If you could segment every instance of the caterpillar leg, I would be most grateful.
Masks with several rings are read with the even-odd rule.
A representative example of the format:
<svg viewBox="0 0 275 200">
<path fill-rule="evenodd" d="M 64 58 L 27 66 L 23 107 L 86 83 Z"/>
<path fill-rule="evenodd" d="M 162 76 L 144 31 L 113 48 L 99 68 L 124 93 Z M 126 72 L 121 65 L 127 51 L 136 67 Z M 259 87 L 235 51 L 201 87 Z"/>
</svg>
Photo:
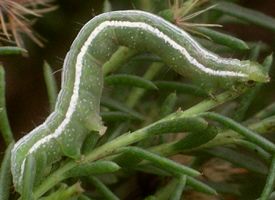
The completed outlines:
<svg viewBox="0 0 275 200">
<path fill-rule="evenodd" d="M 89 132 L 87 128 L 81 124 L 80 120 L 75 117 L 74 117 L 72 121 L 68 124 L 67 125 L 63 132 L 57 139 L 57 140 L 61 147 L 62 151 L 64 155 L 74 159 L 80 159 L 81 155 L 81 151 L 82 145 L 86 137 Z"/>
</svg>

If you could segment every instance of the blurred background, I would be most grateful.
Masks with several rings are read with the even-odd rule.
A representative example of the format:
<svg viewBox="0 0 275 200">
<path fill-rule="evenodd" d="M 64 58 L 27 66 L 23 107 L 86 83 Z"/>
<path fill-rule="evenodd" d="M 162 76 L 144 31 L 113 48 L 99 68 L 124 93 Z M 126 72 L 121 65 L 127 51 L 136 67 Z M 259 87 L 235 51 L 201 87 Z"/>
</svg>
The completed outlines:
<svg viewBox="0 0 275 200">
<path fill-rule="evenodd" d="M 13 131 L 19 138 L 26 133 L 41 123 L 49 113 L 49 105 L 43 75 L 43 63 L 45 59 L 50 64 L 54 71 L 55 76 L 59 83 L 64 58 L 72 42 L 83 25 L 92 18 L 102 12 L 102 7 L 103 1 L 97 0 L 57 0 L 52 3 L 58 8 L 53 11 L 49 12 L 38 18 L 33 28 L 38 34 L 44 38 L 43 43 L 45 47 L 40 47 L 27 37 L 24 37 L 25 47 L 29 52 L 27 57 L 19 56 L 9 56 L 1 57 L 1 61 L 4 66 L 6 73 L 6 93 L 8 114 Z M 224 30 L 246 41 L 262 41 L 274 47 L 275 41 L 274 33 L 268 30 L 251 25 L 247 26 L 236 24 L 228 24 L 224 26 Z M 275 0 L 243 0 L 239 1 L 243 6 L 254 9 L 275 17 Z M 117 0 L 111 0 L 113 10 L 134 9 L 136 4 L 133 1 Z M 275 86 L 274 82 L 267 87 L 271 88 Z M 262 97 L 261 100 L 270 102 L 271 101 Z"/>
</svg>

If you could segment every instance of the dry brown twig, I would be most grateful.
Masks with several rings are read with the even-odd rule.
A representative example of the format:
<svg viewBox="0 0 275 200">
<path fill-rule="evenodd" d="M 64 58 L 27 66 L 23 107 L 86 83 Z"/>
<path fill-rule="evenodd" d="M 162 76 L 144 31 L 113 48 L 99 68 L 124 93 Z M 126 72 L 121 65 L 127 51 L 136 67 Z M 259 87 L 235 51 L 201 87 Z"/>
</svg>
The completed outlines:
<svg viewBox="0 0 275 200">
<path fill-rule="evenodd" d="M 52 4 L 53 0 L 0 0 L 0 41 L 15 42 L 17 46 L 21 47 L 25 46 L 21 35 L 25 34 L 39 46 L 43 47 L 43 43 L 41 41 L 42 37 L 33 31 L 32 27 L 31 27 L 37 18 L 42 16 L 44 13 L 49 12 L 58 8 Z"/>
<path fill-rule="evenodd" d="M 205 37 L 207 39 L 211 40 L 208 36 L 194 29 L 196 27 L 223 27 L 219 24 L 198 23 L 192 22 L 188 22 L 192 19 L 197 17 L 211 9 L 217 5 L 213 5 L 208 7 L 203 7 L 210 1 L 208 0 L 185 0 L 187 1 L 181 0 L 176 0 L 172 1 L 170 0 L 169 2 L 169 6 L 173 12 L 174 18 L 174 24 L 175 24 L 185 30 L 194 34 Z"/>
</svg>

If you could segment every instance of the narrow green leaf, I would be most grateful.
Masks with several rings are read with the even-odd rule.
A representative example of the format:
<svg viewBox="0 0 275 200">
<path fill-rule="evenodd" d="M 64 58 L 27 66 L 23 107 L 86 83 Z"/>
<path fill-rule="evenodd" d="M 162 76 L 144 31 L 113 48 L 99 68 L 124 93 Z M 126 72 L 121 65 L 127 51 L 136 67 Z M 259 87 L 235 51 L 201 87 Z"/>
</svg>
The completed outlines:
<svg viewBox="0 0 275 200">
<path fill-rule="evenodd" d="M 220 15 L 220 14 L 219 12 L 219 16 L 217 16 L 215 20 L 217 20 L 217 22 L 215 23 L 222 24 L 233 24 L 231 23 L 235 24 L 246 25 L 250 24 L 246 21 L 240 19 L 233 16 L 227 15 Z"/>
<path fill-rule="evenodd" d="M 207 184 L 214 188 L 215 188 L 216 191 L 220 194 L 227 194 L 231 195 L 242 196 L 242 193 L 241 193 L 239 184 L 237 183 L 233 184 L 235 183 L 220 182 L 222 181 L 217 182 L 207 181 Z"/>
<path fill-rule="evenodd" d="M 205 48 L 207 49 L 211 49 L 214 53 L 221 54 L 229 54 L 236 53 L 236 49 L 233 49 L 224 45 L 218 44 L 219 43 L 214 43 L 208 39 L 201 37 L 196 37 L 194 34 L 193 38 L 198 42 Z"/>
<path fill-rule="evenodd" d="M 81 186 L 79 181 L 73 185 L 69 187 L 67 185 L 63 184 L 61 185 L 59 189 L 49 194 L 48 196 L 40 198 L 39 200 L 73 200 L 79 196 L 78 200 L 79 198 L 80 200 L 80 196 L 79 195 L 84 191 Z M 90 200 L 89 197 L 88 199 L 84 199 L 86 200 Z"/>
<path fill-rule="evenodd" d="M 91 198 L 85 195 L 81 194 L 78 198 L 78 200 L 93 200 Z"/>
<path fill-rule="evenodd" d="M 221 158 L 230 162 L 238 166 L 260 174 L 267 174 L 268 170 L 268 169 L 263 163 L 248 155 L 243 154 L 238 152 L 231 149 L 220 147 L 216 147 L 211 149 L 203 150 L 203 151 L 213 156 Z"/>
<path fill-rule="evenodd" d="M 242 40 L 235 37 L 218 31 L 211 29 L 203 27 L 197 27 L 196 30 L 205 35 L 211 38 L 215 43 L 219 44 L 224 45 L 233 49 L 241 50 L 245 50 L 249 49 L 249 46 Z"/>
<path fill-rule="evenodd" d="M 258 60 L 261 50 L 261 46 L 260 43 L 255 45 L 254 45 L 251 50 L 250 52 L 249 59 L 249 60 L 256 61 Z"/>
<path fill-rule="evenodd" d="M 158 15 L 165 19 L 166 20 L 172 23 L 175 21 L 175 14 L 173 9 L 168 8 L 168 9 L 163 10 L 158 13 Z"/>
<path fill-rule="evenodd" d="M 107 84 L 112 85 L 121 85 L 137 87 L 150 90 L 157 90 L 157 88 L 155 84 L 149 80 L 143 78 L 138 76 L 126 74 L 115 74 L 117 75 L 108 76 L 104 79 Z"/>
<path fill-rule="evenodd" d="M 213 8 L 213 9 L 218 10 L 229 15 L 236 17 L 240 19 L 251 23 L 268 29 L 275 31 L 275 19 L 260 12 L 247 8 L 241 6 L 234 3 L 222 1 L 223 2 L 217 1 L 218 5 Z"/>
<path fill-rule="evenodd" d="M 217 192 L 213 188 L 202 182 L 196 179 L 189 176 L 187 176 L 187 182 L 186 184 L 191 187 L 197 191 L 208 194 L 213 195 L 217 195 Z M 168 172 L 156 167 L 150 164 L 143 164 L 136 167 L 135 168 L 135 169 L 146 173 L 155 174 L 159 176 L 170 176 L 170 172 L 169 174 Z"/>
<path fill-rule="evenodd" d="M 170 200 L 181 200 L 182 198 L 182 194 L 184 189 L 186 185 L 186 183 L 187 177 L 184 175 L 180 175 L 182 176 L 179 176 L 177 185 L 174 190 L 174 192 L 169 199 Z"/>
<path fill-rule="evenodd" d="M 102 105 L 111 109 L 124 112 L 125 113 L 127 113 L 137 119 L 142 120 L 145 118 L 139 113 L 123 104 L 117 101 L 113 100 L 109 98 L 102 98 L 101 101 L 101 105 Z"/>
<path fill-rule="evenodd" d="M 260 41 L 255 41 L 257 42 L 250 41 L 252 42 L 247 42 L 248 45 L 250 49 L 252 49 L 257 46 L 258 49 L 259 47 L 259 51 L 262 52 L 270 52 L 270 47 L 269 45 L 265 43 Z"/>
<path fill-rule="evenodd" d="M 117 164 L 111 161 L 97 161 L 95 162 L 80 164 L 77 166 L 68 171 L 64 174 L 67 177 L 78 177 L 92 175 L 100 174 L 111 173 L 119 170 L 120 168 Z"/>
<path fill-rule="evenodd" d="M 176 93 L 172 93 L 168 95 L 162 104 L 160 111 L 160 116 L 163 117 L 164 117 L 173 112 L 174 108 L 176 103 L 177 97 Z"/>
<path fill-rule="evenodd" d="M 149 0 L 151 1 L 145 0 L 131 0 L 131 2 L 135 9 L 138 9 L 146 11 L 153 13 L 157 13 L 161 10 L 162 10 L 168 7 L 169 6 L 169 2 L 168 1 L 158 0 Z"/>
<path fill-rule="evenodd" d="M 155 124 L 155 125 L 148 128 L 147 131 L 151 136 L 160 134 L 165 133 L 174 133 L 188 131 L 194 132 L 204 130 L 207 128 L 208 124 L 204 119 L 195 117 L 183 117 L 181 118 L 177 118 L 165 121 L 161 121 Z"/>
<path fill-rule="evenodd" d="M 246 114 L 249 108 L 252 103 L 252 102 L 260 90 L 260 85 L 257 85 L 253 88 L 251 88 L 244 93 L 240 100 L 240 102 L 237 109 L 236 109 L 232 118 L 237 121 L 240 122 L 246 119 Z"/>
<path fill-rule="evenodd" d="M 144 164 L 139 164 L 135 166 L 133 166 L 134 168 L 132 169 L 136 170 L 146 173 L 153 174 L 159 176 L 171 176 L 171 173 L 168 172 L 163 170 L 158 167 L 151 164 L 151 163 L 148 162 Z"/>
<path fill-rule="evenodd" d="M 34 199 L 33 196 L 33 190 L 35 178 L 36 170 L 35 158 L 34 157 L 32 154 L 29 154 L 26 159 L 25 162 L 23 176 L 22 197 L 21 195 L 22 200 L 30 200 Z"/>
<path fill-rule="evenodd" d="M 209 95 L 205 90 L 201 89 L 198 87 L 190 84 L 186 84 L 177 82 L 169 81 L 154 81 L 155 85 L 161 90 L 167 90 L 179 93 L 195 95 L 195 96 L 208 97 L 209 97 Z"/>
<path fill-rule="evenodd" d="M 255 121 L 251 121 L 250 124 L 249 128 L 261 134 L 268 133 L 274 131 L 275 131 L 275 115 L 274 115 L 258 121 L 256 124 Z M 254 118 L 253 120 L 255 120 Z"/>
<path fill-rule="evenodd" d="M 188 167 L 177 163 L 166 158 L 142 149 L 137 147 L 123 147 L 125 148 L 121 148 L 122 153 L 123 152 L 126 152 L 133 155 L 134 156 L 139 157 L 143 159 L 147 160 L 153 163 L 157 166 L 174 174 L 176 173 L 181 174 L 193 176 L 197 176 L 201 173 L 197 171 Z"/>
<path fill-rule="evenodd" d="M 0 64 L 0 129 L 3 137 L 7 145 L 14 141 L 13 134 L 11 130 L 9 122 L 6 108 L 5 93 L 5 73 L 4 69 Z"/>
<path fill-rule="evenodd" d="M 196 179 L 191 177 L 187 177 L 187 185 L 188 185 L 198 191 L 204 193 L 212 195 L 217 195 L 217 193 L 215 189 L 214 189 L 210 186 Z"/>
<path fill-rule="evenodd" d="M 254 143 L 258 145 L 264 149 L 269 152 L 275 152 L 275 146 L 273 143 L 261 136 L 249 129 L 229 118 L 218 114 L 216 113 L 212 113 L 208 112 L 210 113 L 204 113 L 200 114 L 200 115 L 218 122 L 227 127 L 235 131 L 249 140 Z"/>
<path fill-rule="evenodd" d="M 254 118 L 260 119 L 260 120 L 271 116 L 274 115 L 275 115 L 275 102 L 273 103 L 272 103 L 258 113 L 256 114 Z"/>
<path fill-rule="evenodd" d="M 206 143 L 215 138 L 218 133 L 218 130 L 214 127 L 210 126 L 206 129 L 190 133 L 183 139 L 179 141 L 174 144 L 174 148 L 182 150 L 187 149 L 195 148 Z"/>
<path fill-rule="evenodd" d="M 269 55 L 265 58 L 265 59 L 262 64 L 265 71 L 268 72 L 269 72 L 273 63 L 273 53 Z"/>
<path fill-rule="evenodd" d="M 173 196 L 173 191 L 174 193 L 176 186 L 177 188 L 178 180 L 175 178 L 173 179 L 167 184 L 163 187 L 158 190 L 155 194 L 156 199 L 161 200 L 165 200 L 169 199 L 172 194 Z"/>
<path fill-rule="evenodd" d="M 156 197 L 152 195 L 151 195 L 147 197 L 143 200 L 158 200 L 157 197 Z"/>
<path fill-rule="evenodd" d="M 0 200 L 8 200 L 9 198 L 10 193 L 12 176 L 11 173 L 11 167 L 10 169 L 11 163 L 11 149 L 13 148 L 14 142 L 10 143 L 5 152 L 5 154 L 3 160 L 1 164 L 0 175 Z"/>
<path fill-rule="evenodd" d="M 139 101 L 142 97 L 145 94 L 146 90 L 139 88 L 133 88 L 131 92 L 130 92 L 128 97 L 126 103 L 130 108 L 134 107 Z M 159 72 L 163 65 L 163 63 L 157 63 L 155 62 L 150 65 L 148 69 L 143 76 L 143 79 L 150 80 L 152 80 Z"/>
<path fill-rule="evenodd" d="M 44 78 L 46 85 L 49 101 L 50 106 L 50 110 L 53 111 L 55 106 L 56 101 L 58 92 L 57 91 L 57 84 L 53 74 L 53 72 L 51 68 L 47 62 L 44 62 L 43 68 L 44 74 Z"/>
<path fill-rule="evenodd" d="M 244 140 L 240 139 L 236 139 L 235 142 L 237 144 L 251 151 L 252 152 L 257 154 L 258 155 L 264 160 L 268 162 L 269 162 L 271 158 L 271 154 L 270 154 L 260 147 L 256 145 L 251 142 Z"/>
<path fill-rule="evenodd" d="M 115 162 L 120 166 L 123 168 L 135 168 L 142 160 L 143 159 L 139 157 L 134 155 L 133 154 L 126 151 L 127 152 L 123 152 L 123 154 L 119 155 L 118 156 L 114 158 L 114 162 Z"/>
<path fill-rule="evenodd" d="M 108 1 L 110 0 L 104 0 L 103 7 L 103 12 L 106 13 L 104 12 L 108 12 L 112 11 L 112 6 L 110 2 Z"/>
<path fill-rule="evenodd" d="M 119 199 L 105 184 L 101 182 L 98 178 L 89 176 L 88 179 L 88 181 L 92 183 L 96 188 L 99 193 L 105 198 L 103 199 L 110 200 L 119 200 Z"/>
<path fill-rule="evenodd" d="M 270 195 L 268 199 L 269 200 L 275 200 L 275 191 L 273 191 Z M 257 200 L 258 200 L 258 199 L 257 198 Z"/>
<path fill-rule="evenodd" d="M 116 111 L 111 111 L 113 112 L 101 112 L 100 114 L 103 120 L 103 121 L 107 121 L 114 122 L 119 121 L 136 120 L 140 120 L 140 118 L 137 118 L 133 116 L 128 114 L 128 113 Z"/>
<path fill-rule="evenodd" d="M 121 124 L 109 133 L 108 134 L 104 134 L 104 136 L 102 136 L 99 142 L 99 145 L 101 145 L 107 142 L 112 140 L 117 137 L 123 133 L 125 133 L 128 129 L 128 127 L 129 123 L 125 122 L 126 123 L 121 123 Z"/>
<path fill-rule="evenodd" d="M 85 140 L 82 146 L 82 153 L 85 154 L 86 154 L 92 151 L 96 145 L 100 137 L 100 135 L 98 134 L 90 133 L 85 139 Z"/>
<path fill-rule="evenodd" d="M 121 46 L 111 57 L 110 60 L 105 63 L 102 68 L 103 68 L 103 73 L 105 77 L 108 74 L 117 70 L 121 67 L 131 58 L 139 52 L 136 50 Z"/>
<path fill-rule="evenodd" d="M 15 55 L 19 54 L 26 55 L 28 53 L 27 50 L 19 47 L 7 46 L 3 46 L 5 47 L 0 47 L 0 55 Z"/>
<path fill-rule="evenodd" d="M 138 140 L 143 140 L 150 137 L 151 138 L 154 136 L 167 133 L 171 133 L 188 132 L 194 132 L 206 129 L 208 125 L 206 121 L 201 118 L 191 117 L 183 117 L 179 118 L 176 118 L 169 120 L 160 121 L 150 126 L 144 130 L 144 136 Z"/>
<path fill-rule="evenodd" d="M 268 199 L 270 195 L 273 190 L 275 181 L 275 155 L 273 155 L 272 159 L 271 164 L 267 178 L 266 183 L 264 187 L 263 191 L 260 197 L 260 200 L 264 200 Z"/>
</svg>

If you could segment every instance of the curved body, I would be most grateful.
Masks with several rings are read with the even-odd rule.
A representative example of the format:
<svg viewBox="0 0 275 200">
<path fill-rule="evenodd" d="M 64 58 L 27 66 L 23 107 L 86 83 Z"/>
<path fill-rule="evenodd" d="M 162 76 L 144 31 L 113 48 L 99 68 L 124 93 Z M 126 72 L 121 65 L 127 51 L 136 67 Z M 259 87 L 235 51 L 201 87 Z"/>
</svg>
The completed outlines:
<svg viewBox="0 0 275 200">
<path fill-rule="evenodd" d="M 100 99 L 103 85 L 102 65 L 107 62 L 119 46 L 125 46 L 147 52 L 151 52 L 159 56 L 163 61 L 177 72 L 192 79 L 217 87 L 249 80 L 264 82 L 268 79 L 257 64 L 246 61 L 222 58 L 204 49 L 197 43 L 185 32 L 159 17 L 142 11 L 117 11 L 100 15 L 94 18 L 85 25 L 80 32 L 73 43 L 66 57 L 63 68 L 62 85 L 54 112 L 43 123 L 17 142 L 12 151 L 12 168 L 13 180 L 16 190 L 20 193 L 25 160 L 28 155 L 32 154 L 36 160 L 36 183 L 44 176 L 54 162 L 58 161 L 62 156 L 66 156 L 76 159 L 80 157 L 80 150 L 84 140 L 91 131 L 95 131 L 100 134 L 104 134 L 105 128 L 102 124 L 99 114 Z"/>
</svg>

